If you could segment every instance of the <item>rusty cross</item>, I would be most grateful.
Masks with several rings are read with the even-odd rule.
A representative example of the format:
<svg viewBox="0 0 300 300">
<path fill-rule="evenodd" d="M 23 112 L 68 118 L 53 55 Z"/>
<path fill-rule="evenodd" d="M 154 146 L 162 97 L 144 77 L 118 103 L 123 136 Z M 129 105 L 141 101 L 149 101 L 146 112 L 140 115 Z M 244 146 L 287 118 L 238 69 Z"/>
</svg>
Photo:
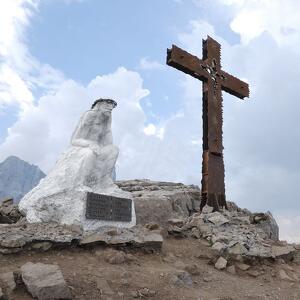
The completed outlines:
<svg viewBox="0 0 300 300">
<path fill-rule="evenodd" d="M 222 90 L 242 99 L 249 96 L 249 88 L 248 84 L 225 72 L 221 68 L 221 45 L 209 36 L 203 42 L 203 58 L 201 59 L 189 53 L 174 45 L 167 52 L 167 64 L 202 81 L 203 81 L 203 144 L 202 167 L 201 196 L 200 210 L 207 204 L 217 210 L 221 207 L 227 207 L 225 193 L 225 178 L 223 154 L 222 127 L 223 120 L 222 115 Z"/>
</svg>

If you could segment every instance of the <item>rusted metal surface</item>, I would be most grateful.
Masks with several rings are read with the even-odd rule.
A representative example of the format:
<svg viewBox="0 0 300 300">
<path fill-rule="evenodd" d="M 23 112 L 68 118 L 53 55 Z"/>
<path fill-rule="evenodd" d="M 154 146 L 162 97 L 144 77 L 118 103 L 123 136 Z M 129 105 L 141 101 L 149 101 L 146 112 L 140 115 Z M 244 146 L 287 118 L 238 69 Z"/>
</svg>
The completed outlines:
<svg viewBox="0 0 300 300">
<path fill-rule="evenodd" d="M 216 211 L 221 207 L 226 207 L 225 186 L 225 176 L 223 154 L 222 127 L 223 121 L 222 102 L 223 104 L 222 90 L 242 99 L 249 96 L 249 88 L 248 84 L 225 72 L 221 68 L 221 45 L 209 36 L 203 42 L 203 58 L 201 59 L 189 53 L 174 45 L 167 52 L 167 64 L 202 81 L 203 81 L 203 145 L 202 168 L 202 192 L 201 209 L 207 204 L 214 207 Z"/>
</svg>

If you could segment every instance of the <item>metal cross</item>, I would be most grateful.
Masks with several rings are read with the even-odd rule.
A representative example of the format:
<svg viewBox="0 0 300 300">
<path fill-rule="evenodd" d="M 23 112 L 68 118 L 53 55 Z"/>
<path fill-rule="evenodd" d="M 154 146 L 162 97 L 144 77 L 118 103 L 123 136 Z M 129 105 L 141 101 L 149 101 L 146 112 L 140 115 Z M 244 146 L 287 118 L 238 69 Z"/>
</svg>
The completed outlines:
<svg viewBox="0 0 300 300">
<path fill-rule="evenodd" d="M 222 115 L 222 90 L 242 99 L 249 96 L 249 88 L 248 84 L 225 72 L 221 68 L 221 45 L 209 36 L 203 42 L 203 58 L 201 59 L 189 53 L 174 45 L 167 52 L 167 64 L 196 78 L 203 81 L 203 144 L 201 194 L 202 198 L 200 208 L 201 210 L 207 204 L 217 210 L 221 207 L 227 208 L 225 193 L 225 180 L 223 154 L 222 129 L 223 118 Z"/>
</svg>

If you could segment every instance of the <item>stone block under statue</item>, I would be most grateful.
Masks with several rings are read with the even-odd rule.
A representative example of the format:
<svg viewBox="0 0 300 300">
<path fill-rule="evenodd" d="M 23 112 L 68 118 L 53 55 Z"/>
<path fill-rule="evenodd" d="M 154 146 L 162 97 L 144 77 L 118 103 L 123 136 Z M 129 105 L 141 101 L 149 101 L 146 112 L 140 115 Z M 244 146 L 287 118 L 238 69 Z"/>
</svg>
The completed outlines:
<svg viewBox="0 0 300 300">
<path fill-rule="evenodd" d="M 112 176 L 119 151 L 113 143 L 111 127 L 112 111 L 118 104 L 112 99 L 99 99 L 94 102 L 91 109 L 84 113 L 72 136 L 70 146 L 60 157 L 53 168 L 45 178 L 41 180 L 39 184 L 22 198 L 19 204 L 20 211 L 26 215 L 27 221 L 31 223 L 42 222 L 55 222 L 68 225 L 79 225 L 85 230 L 96 230 L 101 227 L 108 226 L 127 228 L 136 225 L 136 219 L 134 203 L 131 193 L 122 190 L 114 183 Z"/>
</svg>

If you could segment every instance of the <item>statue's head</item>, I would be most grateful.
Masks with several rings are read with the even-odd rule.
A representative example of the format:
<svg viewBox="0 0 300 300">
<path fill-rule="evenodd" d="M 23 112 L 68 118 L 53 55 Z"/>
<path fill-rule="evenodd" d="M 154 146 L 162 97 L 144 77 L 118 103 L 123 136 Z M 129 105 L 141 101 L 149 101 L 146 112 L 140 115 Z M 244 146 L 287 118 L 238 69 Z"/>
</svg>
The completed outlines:
<svg viewBox="0 0 300 300">
<path fill-rule="evenodd" d="M 96 110 L 110 111 L 117 106 L 117 102 L 111 99 L 105 99 L 101 98 L 96 100 L 95 100 L 93 104 L 92 105 L 91 109 Z"/>
</svg>

